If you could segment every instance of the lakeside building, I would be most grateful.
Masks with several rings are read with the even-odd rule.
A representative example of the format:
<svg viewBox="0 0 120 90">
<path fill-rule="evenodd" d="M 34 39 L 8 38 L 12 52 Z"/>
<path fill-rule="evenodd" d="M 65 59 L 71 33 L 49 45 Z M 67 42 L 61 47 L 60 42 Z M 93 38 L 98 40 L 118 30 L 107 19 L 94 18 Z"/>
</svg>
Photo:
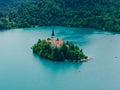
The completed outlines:
<svg viewBox="0 0 120 90">
<path fill-rule="evenodd" d="M 52 30 L 51 39 L 46 41 L 50 42 L 53 47 L 59 47 L 63 44 L 63 40 L 62 40 L 58 38 L 56 40 L 55 32 L 54 34 L 54 29 Z"/>
</svg>

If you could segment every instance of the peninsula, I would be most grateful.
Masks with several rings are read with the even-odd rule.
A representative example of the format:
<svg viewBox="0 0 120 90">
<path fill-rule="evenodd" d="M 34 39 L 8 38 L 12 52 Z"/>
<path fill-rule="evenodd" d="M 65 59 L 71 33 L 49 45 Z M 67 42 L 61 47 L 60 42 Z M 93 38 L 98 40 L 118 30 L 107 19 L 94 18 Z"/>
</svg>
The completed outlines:
<svg viewBox="0 0 120 90">
<path fill-rule="evenodd" d="M 55 34 L 53 29 L 52 31 L 51 38 L 48 38 L 44 40 L 39 39 L 37 43 L 33 45 L 32 50 L 34 51 L 32 52 L 43 58 L 49 59 L 55 61 L 65 61 L 65 60 L 77 62 L 79 61 L 84 62 L 82 61 L 87 60 L 88 57 L 83 53 L 82 49 L 79 49 L 79 47 L 75 45 L 71 42 L 65 42 L 62 40 L 58 38 L 56 40 Z"/>
</svg>

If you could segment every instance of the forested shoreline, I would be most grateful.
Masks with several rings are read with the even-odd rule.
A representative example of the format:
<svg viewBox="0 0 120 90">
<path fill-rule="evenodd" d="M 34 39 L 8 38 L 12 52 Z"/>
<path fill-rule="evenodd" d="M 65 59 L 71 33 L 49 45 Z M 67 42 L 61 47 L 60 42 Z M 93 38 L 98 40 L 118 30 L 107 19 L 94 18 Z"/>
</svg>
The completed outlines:
<svg viewBox="0 0 120 90">
<path fill-rule="evenodd" d="M 43 26 L 49 26 L 53 25 L 58 26 L 77 27 L 84 27 L 95 28 L 104 30 L 120 32 L 120 1 L 118 0 L 33 0 L 25 0 L 24 2 L 21 0 L 19 2 L 19 4 L 17 0 L 13 3 L 8 3 L 9 1 L 11 2 L 15 0 L 4 0 L 0 6 L 0 29 L 22 28 L 38 27 Z M 6 1 L 5 5 L 3 5 L 5 1 Z M 6 5 L 7 5 L 5 9 L 5 7 L 2 7 Z"/>
</svg>

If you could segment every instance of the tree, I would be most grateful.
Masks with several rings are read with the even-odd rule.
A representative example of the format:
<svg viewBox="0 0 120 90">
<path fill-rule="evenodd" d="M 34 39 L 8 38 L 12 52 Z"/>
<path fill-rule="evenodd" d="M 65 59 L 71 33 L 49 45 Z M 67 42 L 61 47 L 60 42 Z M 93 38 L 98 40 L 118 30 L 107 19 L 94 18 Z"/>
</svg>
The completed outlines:
<svg viewBox="0 0 120 90">
<path fill-rule="evenodd" d="M 61 51 L 58 57 L 59 62 L 60 61 L 64 61 L 65 58 L 64 57 L 63 51 L 62 53 Z"/>
<path fill-rule="evenodd" d="M 120 9 L 119 10 L 120 1 L 118 0 L 97 0 L 99 1 L 93 0 L 7 0 L 8 2 L 1 0 L 0 1 L 0 27 L 1 29 L 18 28 L 35 27 L 44 26 L 48 26 L 55 25 L 60 26 L 79 27 L 87 27 L 115 31 L 119 32 L 120 30 L 120 26 L 119 22 L 120 14 L 119 15 Z M 14 5 L 14 9 L 13 7 Z"/>
</svg>

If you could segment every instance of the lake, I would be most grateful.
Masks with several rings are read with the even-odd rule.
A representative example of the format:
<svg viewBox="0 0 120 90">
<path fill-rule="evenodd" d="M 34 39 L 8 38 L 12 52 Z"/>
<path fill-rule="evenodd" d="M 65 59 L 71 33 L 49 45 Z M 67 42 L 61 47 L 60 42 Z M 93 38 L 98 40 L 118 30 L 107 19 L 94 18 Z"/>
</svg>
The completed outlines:
<svg viewBox="0 0 120 90">
<path fill-rule="evenodd" d="M 39 38 L 41 39 L 45 39 L 52 36 L 51 35 L 52 27 L 42 27 L 38 28 L 29 28 L 24 29 L 8 30 L 0 31 L 0 90 L 120 90 L 120 34 L 115 33 L 111 32 L 104 32 L 99 30 L 86 28 L 76 28 L 58 27 L 54 27 L 56 36 L 65 41 L 71 41 L 75 44 L 82 48 L 84 53 L 88 56 L 94 58 L 91 61 L 82 63 L 64 62 L 55 62 L 47 60 L 40 58 L 32 53 L 31 47 L 36 43 Z"/>
</svg>

